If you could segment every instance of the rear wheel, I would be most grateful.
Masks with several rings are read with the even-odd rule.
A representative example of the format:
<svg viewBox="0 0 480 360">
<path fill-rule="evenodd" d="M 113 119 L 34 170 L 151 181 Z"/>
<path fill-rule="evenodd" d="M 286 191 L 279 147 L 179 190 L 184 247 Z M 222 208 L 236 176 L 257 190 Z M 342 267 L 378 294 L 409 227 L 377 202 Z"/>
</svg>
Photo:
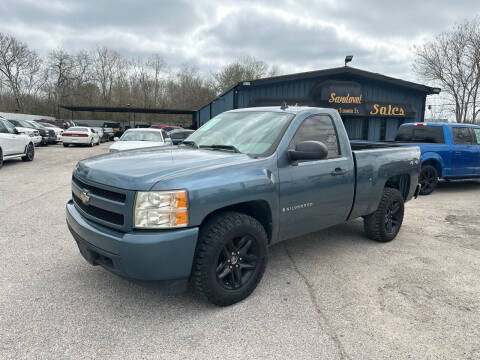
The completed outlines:
<svg viewBox="0 0 480 360">
<path fill-rule="evenodd" d="M 3 165 L 3 153 L 1 147 L 0 150 L 0 169 Z"/>
<path fill-rule="evenodd" d="M 423 166 L 419 178 L 419 182 L 421 185 L 420 195 L 428 195 L 432 193 L 436 187 L 438 183 L 438 176 L 439 178 L 438 172 L 435 167 L 430 165 L 425 165 L 427 166 Z"/>
<path fill-rule="evenodd" d="M 364 217 L 364 229 L 366 234 L 370 239 L 381 242 L 387 242 L 393 240 L 399 232 L 403 221 L 404 211 L 404 200 L 401 194 L 397 189 L 389 188 L 385 188 L 377 210 L 373 213 Z"/>
<path fill-rule="evenodd" d="M 90 142 L 89 146 L 92 147 L 94 146 L 94 142 L 93 137 Z"/>
<path fill-rule="evenodd" d="M 22 160 L 25 161 L 33 161 L 35 153 L 34 146 L 32 143 L 27 144 L 26 155 L 22 157 Z"/>
<path fill-rule="evenodd" d="M 196 290 L 207 298 L 211 303 L 221 306 L 231 305 L 244 299 L 252 293 L 261 279 L 265 270 L 267 259 L 267 236 L 264 228 L 257 220 L 245 214 L 233 212 L 225 212 L 212 218 L 201 228 L 199 240 L 194 261 L 192 279 Z"/>
</svg>

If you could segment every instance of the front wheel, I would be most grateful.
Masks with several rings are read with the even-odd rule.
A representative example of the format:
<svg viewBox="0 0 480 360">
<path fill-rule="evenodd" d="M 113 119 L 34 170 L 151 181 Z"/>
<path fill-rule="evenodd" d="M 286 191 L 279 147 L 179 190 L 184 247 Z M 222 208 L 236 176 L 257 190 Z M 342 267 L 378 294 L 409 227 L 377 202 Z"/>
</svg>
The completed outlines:
<svg viewBox="0 0 480 360">
<path fill-rule="evenodd" d="M 430 165 L 427 165 L 422 167 L 419 178 L 419 182 L 421 185 L 420 195 L 428 195 L 432 193 L 436 187 L 438 183 L 439 174 L 435 167 Z"/>
<path fill-rule="evenodd" d="M 22 156 L 22 160 L 25 161 L 33 161 L 35 153 L 34 146 L 32 143 L 30 143 L 27 145 L 26 154 L 25 156 Z"/>
<path fill-rule="evenodd" d="M 195 289 L 206 297 L 208 301 L 216 305 L 223 306 L 231 305 L 244 299 L 252 293 L 261 279 L 265 270 L 267 261 L 267 237 L 264 227 L 255 219 L 245 214 L 234 212 L 225 212 L 211 218 L 200 230 L 199 240 L 194 261 L 192 278 Z"/>
<path fill-rule="evenodd" d="M 404 200 L 402 195 L 397 189 L 389 188 L 385 188 L 377 210 L 373 213 L 364 217 L 364 229 L 366 234 L 370 239 L 381 242 L 387 242 L 393 240 L 399 232 L 403 221 L 404 213 Z"/>
</svg>

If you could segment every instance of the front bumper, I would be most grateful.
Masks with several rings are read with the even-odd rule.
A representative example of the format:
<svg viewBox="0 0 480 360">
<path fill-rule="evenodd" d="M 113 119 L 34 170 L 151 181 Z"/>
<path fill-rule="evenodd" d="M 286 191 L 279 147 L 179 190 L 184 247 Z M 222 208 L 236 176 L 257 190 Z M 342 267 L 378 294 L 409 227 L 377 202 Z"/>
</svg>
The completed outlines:
<svg viewBox="0 0 480 360">
<path fill-rule="evenodd" d="M 30 138 L 34 144 L 35 146 L 40 144 L 42 142 L 42 138 L 39 134 L 39 136 L 34 136 L 30 137 Z"/>
<path fill-rule="evenodd" d="M 139 280 L 168 280 L 185 279 L 190 276 L 198 235 L 198 228 L 192 228 L 177 230 L 153 231 L 135 231 L 124 233 L 113 230 L 85 219 L 80 214 L 76 209 L 71 199 L 66 206 L 66 218 L 68 227 L 76 242 L 83 257 L 93 265 L 99 265 L 118 275 Z"/>
</svg>

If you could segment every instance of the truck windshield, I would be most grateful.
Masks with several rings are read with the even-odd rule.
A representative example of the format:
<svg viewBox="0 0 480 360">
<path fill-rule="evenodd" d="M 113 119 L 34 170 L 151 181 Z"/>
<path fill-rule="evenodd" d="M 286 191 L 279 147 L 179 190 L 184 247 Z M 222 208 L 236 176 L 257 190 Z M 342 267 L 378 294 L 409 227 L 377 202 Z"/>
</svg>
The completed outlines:
<svg viewBox="0 0 480 360">
<path fill-rule="evenodd" d="M 185 144 L 193 144 L 198 147 L 224 151 L 232 150 L 251 155 L 261 155 L 266 154 L 274 150 L 284 130 L 294 116 L 293 114 L 274 112 L 249 111 L 247 112 L 237 112 L 223 113 L 211 119 L 186 139 Z"/>
<path fill-rule="evenodd" d="M 120 139 L 120 141 L 143 141 L 162 142 L 163 140 L 161 135 L 160 132 L 148 131 L 126 131 Z"/>
</svg>

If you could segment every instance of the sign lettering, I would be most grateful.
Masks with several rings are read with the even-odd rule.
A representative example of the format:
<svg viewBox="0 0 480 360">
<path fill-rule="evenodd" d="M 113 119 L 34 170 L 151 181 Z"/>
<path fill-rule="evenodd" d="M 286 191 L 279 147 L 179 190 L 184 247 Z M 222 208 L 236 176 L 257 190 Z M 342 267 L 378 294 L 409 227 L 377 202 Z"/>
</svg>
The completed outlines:
<svg viewBox="0 0 480 360">
<path fill-rule="evenodd" d="M 350 96 L 350 93 L 348 93 L 344 96 L 339 96 L 334 92 L 332 92 L 328 101 L 329 103 L 350 104 L 361 104 L 362 100 L 363 94 L 361 94 L 358 96 Z"/>
<path fill-rule="evenodd" d="M 374 104 L 372 110 L 370 111 L 370 115 L 374 115 L 395 116 L 405 116 L 405 112 L 402 106 L 394 106 L 390 104 L 383 106 L 378 105 L 380 104 Z"/>
</svg>

